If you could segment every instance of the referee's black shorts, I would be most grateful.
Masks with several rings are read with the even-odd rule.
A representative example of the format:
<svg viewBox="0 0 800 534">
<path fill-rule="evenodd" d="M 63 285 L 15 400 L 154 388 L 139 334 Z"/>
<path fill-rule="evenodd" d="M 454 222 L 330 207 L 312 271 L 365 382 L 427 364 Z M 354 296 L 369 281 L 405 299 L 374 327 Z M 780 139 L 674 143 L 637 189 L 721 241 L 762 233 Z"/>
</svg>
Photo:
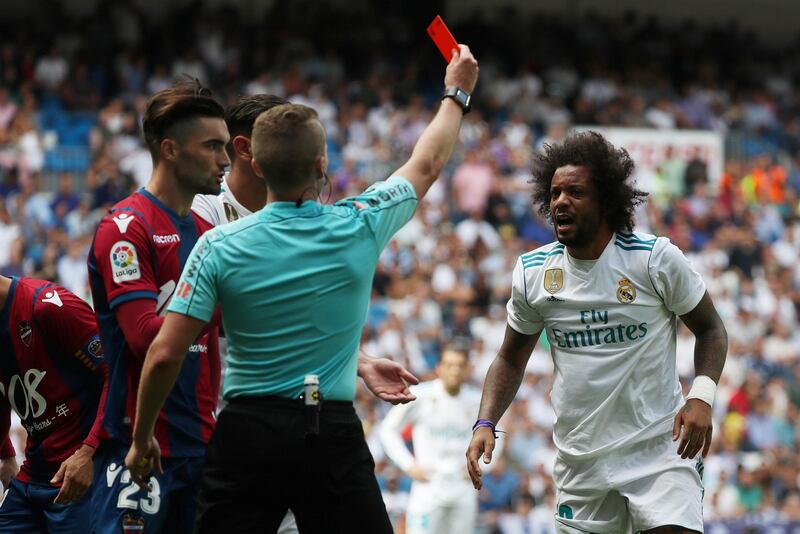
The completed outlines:
<svg viewBox="0 0 800 534">
<path fill-rule="evenodd" d="M 351 402 L 326 401 L 322 405 L 318 436 L 306 436 L 306 423 L 302 401 L 275 397 L 252 397 L 232 400 L 221 413 L 207 451 L 198 502 L 197 527 L 198 534 L 241 533 L 275 533 L 288 508 L 294 511 L 300 534 L 329 534 L 362 532 L 372 534 L 393 533 L 374 473 L 374 462 L 365 441 L 361 423 Z"/>
</svg>

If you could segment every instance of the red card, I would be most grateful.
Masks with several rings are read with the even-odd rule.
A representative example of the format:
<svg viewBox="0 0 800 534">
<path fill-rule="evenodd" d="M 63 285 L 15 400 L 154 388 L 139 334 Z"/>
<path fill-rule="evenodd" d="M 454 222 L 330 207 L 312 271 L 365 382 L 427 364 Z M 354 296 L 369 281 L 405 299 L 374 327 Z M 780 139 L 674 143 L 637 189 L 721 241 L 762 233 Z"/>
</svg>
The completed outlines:
<svg viewBox="0 0 800 534">
<path fill-rule="evenodd" d="M 427 31 L 442 54 L 448 64 L 452 58 L 453 52 L 452 54 L 453 49 L 458 50 L 458 44 L 457 42 L 439 15 L 436 16 L 436 17 L 428 27 Z"/>
</svg>

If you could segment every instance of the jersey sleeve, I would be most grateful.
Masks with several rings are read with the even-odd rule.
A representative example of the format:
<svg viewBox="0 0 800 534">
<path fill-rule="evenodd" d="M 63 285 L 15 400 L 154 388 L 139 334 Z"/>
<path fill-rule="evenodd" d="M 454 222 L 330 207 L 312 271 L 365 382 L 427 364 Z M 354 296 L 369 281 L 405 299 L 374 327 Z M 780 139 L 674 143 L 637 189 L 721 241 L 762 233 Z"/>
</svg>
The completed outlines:
<svg viewBox="0 0 800 534">
<path fill-rule="evenodd" d="M 533 335 L 541 331 L 544 327 L 544 321 L 540 314 L 529 304 L 527 297 L 525 274 L 521 258 L 519 258 L 516 263 L 512 277 L 512 287 L 511 296 L 507 304 L 507 321 L 509 326 L 519 333 L 527 335 Z"/>
<path fill-rule="evenodd" d="M 153 270 L 153 255 L 152 240 L 146 223 L 140 220 L 140 215 L 121 210 L 106 216 L 99 225 L 92 250 L 93 260 L 102 278 L 109 304 L 111 309 L 126 301 L 143 298 L 157 300 L 158 291 Z"/>
<path fill-rule="evenodd" d="M 94 313 L 87 303 L 67 290 L 59 286 L 53 286 L 44 288 L 39 294 L 35 309 L 36 319 L 45 331 L 47 336 L 67 354 L 72 355 L 92 371 L 98 374 L 102 374 L 101 367 L 105 366 L 103 350 Z"/>
<path fill-rule="evenodd" d="M 193 211 L 199 216 L 213 226 L 218 226 L 224 222 L 220 219 L 220 214 L 218 207 L 220 200 L 218 195 L 205 195 L 199 194 L 194 197 L 191 209 Z"/>
<path fill-rule="evenodd" d="M 104 410 L 106 403 L 109 385 L 109 375 L 108 368 L 105 364 L 101 369 L 103 376 L 103 385 L 94 422 L 88 434 L 82 443 L 96 450 L 98 447 L 102 430 Z"/>
<path fill-rule="evenodd" d="M 350 206 L 358 210 L 358 215 L 364 219 L 374 235 L 379 249 L 383 249 L 395 233 L 410 220 L 417 206 L 417 197 L 414 187 L 405 178 L 398 176 L 392 176 L 385 181 L 375 183 L 358 196 L 345 199 L 335 204 L 339 206 Z"/>
<path fill-rule="evenodd" d="M 706 290 L 702 277 L 693 269 L 690 262 L 680 250 L 666 238 L 659 238 L 654 248 L 648 264 L 649 273 L 655 289 L 667 308 L 676 315 L 683 315 L 693 310 L 701 300 Z"/>
<path fill-rule="evenodd" d="M 209 241 L 214 231 L 205 234 L 198 240 L 190 254 L 183 271 L 176 290 L 168 307 L 168 311 L 185 315 L 207 322 L 211 320 L 217 304 L 217 272 L 216 259 Z"/>
<path fill-rule="evenodd" d="M 97 449 L 99 442 L 99 438 L 102 426 L 102 419 L 108 387 L 108 370 L 93 311 L 87 303 L 64 288 L 53 286 L 42 290 L 35 308 L 37 320 L 51 340 L 67 354 L 73 356 L 93 373 L 102 376 L 103 386 L 94 422 L 83 443 Z"/>
</svg>

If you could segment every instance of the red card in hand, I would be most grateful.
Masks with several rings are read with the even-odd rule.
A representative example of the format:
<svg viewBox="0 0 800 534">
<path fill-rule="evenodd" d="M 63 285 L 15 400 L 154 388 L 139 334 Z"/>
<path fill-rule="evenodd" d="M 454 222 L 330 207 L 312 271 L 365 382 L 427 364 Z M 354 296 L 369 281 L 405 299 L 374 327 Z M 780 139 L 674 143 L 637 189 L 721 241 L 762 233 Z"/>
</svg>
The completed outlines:
<svg viewBox="0 0 800 534">
<path fill-rule="evenodd" d="M 452 58 L 453 50 L 454 49 L 458 50 L 458 44 L 457 42 L 439 15 L 438 15 L 426 29 L 448 64 Z"/>
</svg>

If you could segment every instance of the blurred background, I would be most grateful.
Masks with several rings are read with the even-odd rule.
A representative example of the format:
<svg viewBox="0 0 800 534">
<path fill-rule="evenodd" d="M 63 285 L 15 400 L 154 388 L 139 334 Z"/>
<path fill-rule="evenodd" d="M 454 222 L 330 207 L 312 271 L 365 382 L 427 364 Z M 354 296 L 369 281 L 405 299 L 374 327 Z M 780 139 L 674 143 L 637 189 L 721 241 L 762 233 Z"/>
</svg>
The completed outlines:
<svg viewBox="0 0 800 534">
<path fill-rule="evenodd" d="M 363 344 L 367 354 L 398 359 L 423 379 L 431 379 L 443 345 L 454 341 L 469 345 L 474 384 L 479 387 L 502 339 L 513 266 L 518 255 L 553 240 L 552 230 L 530 207 L 530 157 L 574 128 L 599 130 L 633 154 L 638 184 L 652 195 L 637 217 L 637 230 L 667 236 L 684 251 L 704 278 L 730 334 L 730 351 L 714 405 L 715 437 L 704 475 L 707 533 L 800 532 L 800 457 L 796 424 L 800 400 L 800 261 L 800 92 L 800 11 L 792 0 L 624 1 L 430 1 L 423 3 L 343 1 L 210 1 L 202 2 L 1 0 L 0 17 L 0 273 L 55 280 L 88 300 L 86 253 L 96 225 L 106 209 L 148 181 L 152 163 L 138 131 L 146 97 L 186 74 L 200 78 L 226 104 L 245 94 L 273 93 L 316 108 L 328 132 L 332 185 L 327 202 L 353 194 L 386 177 L 406 159 L 439 102 L 445 64 L 424 30 L 438 12 L 460 42 L 468 44 L 480 62 L 481 76 L 456 154 L 413 218 L 385 250 L 377 270 Z M 550 475 L 555 452 L 550 437 L 553 415 L 549 400 L 552 367 L 545 338 L 532 356 L 520 393 L 503 421 L 505 450 L 481 491 L 480 533 L 553 533 L 554 489 Z M 357 401 L 390 513 L 400 534 L 410 481 L 385 458 L 375 431 L 389 406 L 360 390 Z M 678 341 L 678 367 L 684 386 L 693 378 L 693 337 L 683 328 Z"/>
</svg>

